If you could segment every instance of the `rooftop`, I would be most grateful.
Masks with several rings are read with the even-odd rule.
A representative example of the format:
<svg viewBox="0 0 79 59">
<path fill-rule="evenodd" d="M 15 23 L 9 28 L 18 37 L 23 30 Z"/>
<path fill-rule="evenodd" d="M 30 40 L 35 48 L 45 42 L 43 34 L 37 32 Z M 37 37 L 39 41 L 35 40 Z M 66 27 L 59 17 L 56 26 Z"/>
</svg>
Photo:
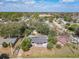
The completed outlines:
<svg viewBox="0 0 79 59">
<path fill-rule="evenodd" d="M 1 46 L 3 42 L 10 43 L 15 43 L 16 39 L 17 38 L 9 38 L 3 39 L 5 38 L 0 38 L 0 44 Z"/>
<path fill-rule="evenodd" d="M 43 43 L 47 43 L 48 39 L 48 36 L 44 35 L 39 35 L 41 34 L 37 35 L 32 35 L 28 36 L 32 39 L 32 43 L 43 44 Z"/>
</svg>

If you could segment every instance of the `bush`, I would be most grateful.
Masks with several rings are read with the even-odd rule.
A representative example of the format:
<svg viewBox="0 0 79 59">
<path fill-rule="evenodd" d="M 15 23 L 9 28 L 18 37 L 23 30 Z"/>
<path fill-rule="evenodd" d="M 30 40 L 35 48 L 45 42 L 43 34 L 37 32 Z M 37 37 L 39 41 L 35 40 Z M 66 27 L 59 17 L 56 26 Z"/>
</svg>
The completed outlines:
<svg viewBox="0 0 79 59">
<path fill-rule="evenodd" d="M 45 35 L 48 35 L 49 31 L 49 29 L 48 25 L 40 23 L 38 23 L 37 25 L 36 23 L 36 28 L 37 32 Z"/>
<path fill-rule="evenodd" d="M 79 27 L 78 27 L 75 32 L 75 33 L 79 38 Z"/>
<path fill-rule="evenodd" d="M 49 42 L 47 45 L 47 47 L 50 51 L 53 47 L 53 43 Z"/>
<path fill-rule="evenodd" d="M 5 42 L 4 41 L 2 45 L 4 48 L 8 47 L 8 44 Z"/>
<path fill-rule="evenodd" d="M 65 28 L 69 28 L 70 24 L 68 22 L 65 26 Z"/>
<path fill-rule="evenodd" d="M 73 24 L 71 25 L 70 25 L 68 29 L 71 31 L 75 31 L 79 26 L 78 24 Z"/>
<path fill-rule="evenodd" d="M 62 45 L 58 44 L 57 43 L 56 48 L 60 49 L 62 47 L 60 46 Z"/>
<path fill-rule="evenodd" d="M 23 43 L 22 41 L 21 47 L 23 51 L 28 51 L 30 49 L 31 45 L 31 40 L 30 39 L 25 37 Z"/>
<path fill-rule="evenodd" d="M 79 48 L 75 45 L 73 44 L 70 46 L 74 49 L 78 49 Z"/>
<path fill-rule="evenodd" d="M 69 22 L 73 20 L 72 19 L 71 17 L 64 16 L 64 20 Z"/>
</svg>

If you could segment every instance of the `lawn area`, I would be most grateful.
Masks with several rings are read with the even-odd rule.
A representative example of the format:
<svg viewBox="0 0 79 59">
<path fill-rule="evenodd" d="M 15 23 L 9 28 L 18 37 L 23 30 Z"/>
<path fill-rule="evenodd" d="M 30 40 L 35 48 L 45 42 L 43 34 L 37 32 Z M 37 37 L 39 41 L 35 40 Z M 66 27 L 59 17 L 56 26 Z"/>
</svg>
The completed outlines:
<svg viewBox="0 0 79 59">
<path fill-rule="evenodd" d="M 59 58 L 59 57 L 63 58 L 67 57 L 65 58 L 69 57 L 68 58 L 72 57 L 75 58 L 79 57 L 79 50 L 74 50 L 74 52 L 73 54 L 69 47 L 65 46 L 67 47 L 64 47 L 60 49 L 54 48 L 51 50 L 45 49 L 47 48 L 42 48 L 32 47 L 28 52 L 24 52 L 22 56 L 22 57 L 29 58 Z"/>
<path fill-rule="evenodd" d="M 10 47 L 6 47 L 8 48 L 0 48 L 0 53 L 5 53 L 10 55 L 11 54 L 11 50 Z"/>
</svg>

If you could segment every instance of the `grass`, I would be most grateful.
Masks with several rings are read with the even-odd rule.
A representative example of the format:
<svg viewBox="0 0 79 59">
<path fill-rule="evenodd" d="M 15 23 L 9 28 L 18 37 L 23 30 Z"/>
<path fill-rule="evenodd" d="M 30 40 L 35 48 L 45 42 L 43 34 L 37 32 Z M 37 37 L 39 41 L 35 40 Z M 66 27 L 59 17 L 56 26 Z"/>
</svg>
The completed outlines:
<svg viewBox="0 0 79 59">
<path fill-rule="evenodd" d="M 79 58 L 79 54 L 73 55 L 75 54 L 68 54 L 70 55 L 63 54 L 61 55 L 57 54 L 53 55 L 49 54 L 34 54 L 30 56 L 23 56 L 21 57 L 28 58 Z"/>
<path fill-rule="evenodd" d="M 24 54 L 26 55 L 23 54 L 22 57 L 27 58 L 79 58 L 79 52 L 78 52 L 79 50 L 76 50 L 78 53 L 74 53 L 74 55 L 71 50 L 68 46 L 66 46 L 60 49 L 55 48 L 51 49 L 54 50 L 50 52 L 52 53 L 48 52 L 50 53 L 47 52 L 41 53 L 41 51 L 38 53 L 36 53 L 36 52 L 29 55 Z M 55 53 L 54 54 L 54 52 L 55 52 Z"/>
</svg>

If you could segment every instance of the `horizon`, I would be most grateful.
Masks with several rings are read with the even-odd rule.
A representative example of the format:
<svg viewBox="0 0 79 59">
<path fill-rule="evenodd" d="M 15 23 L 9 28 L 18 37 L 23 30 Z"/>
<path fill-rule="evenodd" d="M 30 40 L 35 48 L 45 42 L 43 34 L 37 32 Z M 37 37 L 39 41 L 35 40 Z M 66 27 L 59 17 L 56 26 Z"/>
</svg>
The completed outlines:
<svg viewBox="0 0 79 59">
<path fill-rule="evenodd" d="M 79 6 L 78 8 L 79 2 L 79 0 L 0 0 L 0 12 L 79 12 Z"/>
</svg>

